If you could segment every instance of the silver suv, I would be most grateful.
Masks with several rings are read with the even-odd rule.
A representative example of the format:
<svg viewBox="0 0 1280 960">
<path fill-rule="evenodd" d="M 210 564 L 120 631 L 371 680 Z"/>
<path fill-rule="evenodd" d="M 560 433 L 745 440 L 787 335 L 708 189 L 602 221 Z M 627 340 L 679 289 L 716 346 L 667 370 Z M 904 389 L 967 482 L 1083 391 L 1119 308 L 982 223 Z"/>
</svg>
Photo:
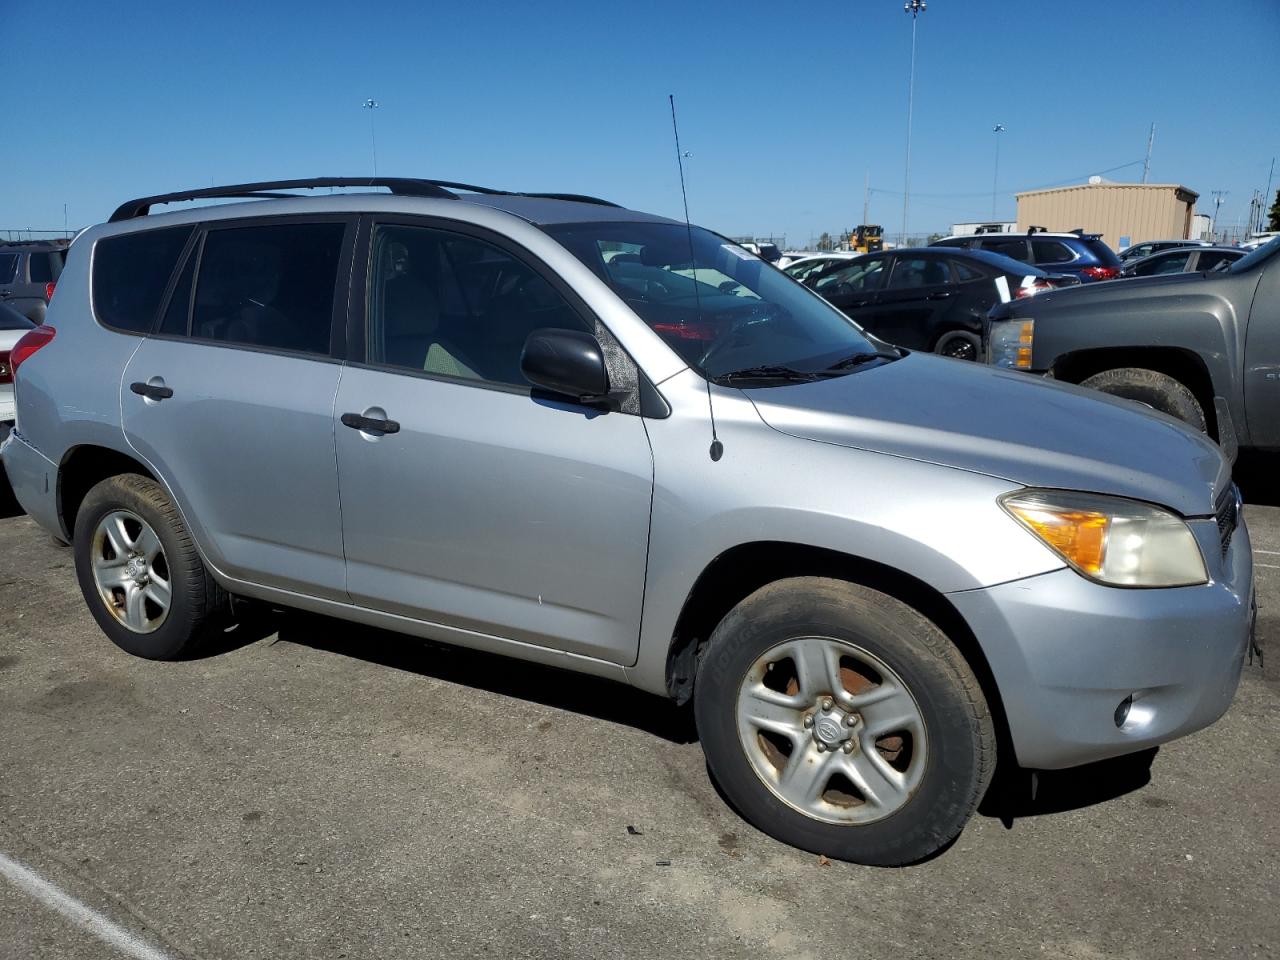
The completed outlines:
<svg viewBox="0 0 1280 960">
<path fill-rule="evenodd" d="M 2 456 L 20 503 L 40 525 L 71 543 L 87 605 L 108 637 L 127 652 L 156 660 L 187 657 L 228 618 L 233 594 L 614 679 L 692 705 L 710 769 L 727 798 L 758 828 L 802 848 L 869 864 L 900 864 L 929 856 L 957 836 L 987 788 L 997 762 L 1058 769 L 1145 748 L 1209 725 L 1230 705 L 1254 622 L 1251 553 L 1228 463 L 1214 444 L 1175 420 L 1099 394 L 879 343 L 803 286 L 715 233 L 589 198 L 505 193 L 430 180 L 335 180 L 240 185 L 134 200 L 75 240 L 46 324 L 14 347 L 18 418 Z M 266 195 L 275 198 L 148 215 L 160 202 Z M 391 191 L 280 198 L 287 189 L 358 184 Z"/>
</svg>

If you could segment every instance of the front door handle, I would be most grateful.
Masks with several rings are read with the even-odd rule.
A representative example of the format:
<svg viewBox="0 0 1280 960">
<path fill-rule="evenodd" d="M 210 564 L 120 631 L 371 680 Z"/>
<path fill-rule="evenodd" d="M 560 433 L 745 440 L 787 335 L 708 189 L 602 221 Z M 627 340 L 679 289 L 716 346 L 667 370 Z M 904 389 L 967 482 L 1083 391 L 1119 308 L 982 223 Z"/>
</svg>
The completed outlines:
<svg viewBox="0 0 1280 960">
<path fill-rule="evenodd" d="M 399 433 L 400 425 L 397 420 L 373 418 L 354 413 L 343 413 L 340 419 L 343 425 L 365 432 L 387 434 Z"/>
<path fill-rule="evenodd" d="M 942 300 L 950 298 L 953 294 L 951 291 L 942 291 L 929 294 L 927 297 L 928 300 Z"/>
<path fill-rule="evenodd" d="M 153 384 L 141 382 L 134 382 L 130 384 L 130 390 L 134 393 L 148 399 L 157 401 L 170 398 L 174 395 L 173 389 L 167 386 Z"/>
</svg>

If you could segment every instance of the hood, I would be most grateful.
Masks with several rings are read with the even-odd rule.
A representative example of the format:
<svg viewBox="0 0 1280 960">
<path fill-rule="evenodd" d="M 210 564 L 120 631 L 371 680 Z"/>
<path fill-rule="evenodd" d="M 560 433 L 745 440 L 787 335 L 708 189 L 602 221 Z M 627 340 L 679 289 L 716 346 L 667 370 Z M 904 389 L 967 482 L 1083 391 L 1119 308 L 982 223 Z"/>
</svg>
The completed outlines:
<svg viewBox="0 0 1280 960">
<path fill-rule="evenodd" d="M 1187 516 L 1212 515 L 1217 495 L 1230 484 L 1230 466 L 1214 442 L 1176 420 L 1128 401 L 1021 373 L 922 354 L 911 354 L 901 360 L 826 381 L 744 390 L 768 426 L 788 435 L 945 465 L 997 477 L 1028 486 L 1058 488 L 1117 495 L 1157 503 Z"/>
<path fill-rule="evenodd" d="M 1078 305 L 1083 309 L 1095 309 L 1103 303 L 1136 299 L 1160 293 L 1156 288 L 1182 288 L 1173 292 L 1193 293 L 1195 286 L 1212 279 L 1220 279 L 1225 275 L 1220 273 L 1210 274 L 1195 272 L 1191 273 L 1165 274 L 1143 277 L 1126 277 L 1103 282 L 1094 282 L 1068 286 L 1041 293 L 1032 298 L 1020 299 L 996 306 L 991 313 L 992 320 L 1014 315 L 1021 315 L 1043 309 L 1051 303 L 1065 307 Z"/>
</svg>

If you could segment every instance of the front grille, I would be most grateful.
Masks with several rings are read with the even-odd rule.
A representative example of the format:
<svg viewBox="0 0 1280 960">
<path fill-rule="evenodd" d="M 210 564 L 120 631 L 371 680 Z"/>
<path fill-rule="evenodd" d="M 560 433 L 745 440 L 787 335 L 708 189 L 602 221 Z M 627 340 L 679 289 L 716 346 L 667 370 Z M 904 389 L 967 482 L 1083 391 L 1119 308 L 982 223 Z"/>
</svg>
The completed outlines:
<svg viewBox="0 0 1280 960">
<path fill-rule="evenodd" d="M 1237 488 L 1232 484 L 1219 498 L 1215 511 L 1215 517 L 1219 534 L 1222 552 L 1225 557 L 1229 547 L 1233 534 L 1238 524 L 1240 500 Z"/>
</svg>

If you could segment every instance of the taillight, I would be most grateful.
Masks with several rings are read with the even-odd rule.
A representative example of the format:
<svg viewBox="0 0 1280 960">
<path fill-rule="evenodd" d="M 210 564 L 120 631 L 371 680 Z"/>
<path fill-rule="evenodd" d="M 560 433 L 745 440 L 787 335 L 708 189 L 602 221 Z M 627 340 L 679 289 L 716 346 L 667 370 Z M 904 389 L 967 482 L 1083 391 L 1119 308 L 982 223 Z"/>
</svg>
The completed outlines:
<svg viewBox="0 0 1280 960">
<path fill-rule="evenodd" d="M 5 384 L 12 383 L 13 378 L 10 362 L 10 355 L 6 350 L 0 353 L 0 384 Z"/>
<path fill-rule="evenodd" d="M 1025 283 L 1017 288 L 1015 294 L 1018 299 L 1031 297 L 1039 293 L 1054 289 L 1054 285 L 1046 281 L 1033 280 Z"/>
<path fill-rule="evenodd" d="M 45 299 L 47 303 L 52 297 L 56 288 L 56 281 L 52 282 L 45 283 Z"/>
<path fill-rule="evenodd" d="M 21 364 L 54 339 L 56 332 L 54 326 L 42 325 L 31 330 L 21 337 L 11 349 L 9 355 L 9 378 L 15 377 Z"/>
<path fill-rule="evenodd" d="M 1080 273 L 1093 280 L 1107 280 L 1116 278 L 1120 272 L 1120 267 L 1110 267 L 1097 266 L 1083 268 Z"/>
</svg>

